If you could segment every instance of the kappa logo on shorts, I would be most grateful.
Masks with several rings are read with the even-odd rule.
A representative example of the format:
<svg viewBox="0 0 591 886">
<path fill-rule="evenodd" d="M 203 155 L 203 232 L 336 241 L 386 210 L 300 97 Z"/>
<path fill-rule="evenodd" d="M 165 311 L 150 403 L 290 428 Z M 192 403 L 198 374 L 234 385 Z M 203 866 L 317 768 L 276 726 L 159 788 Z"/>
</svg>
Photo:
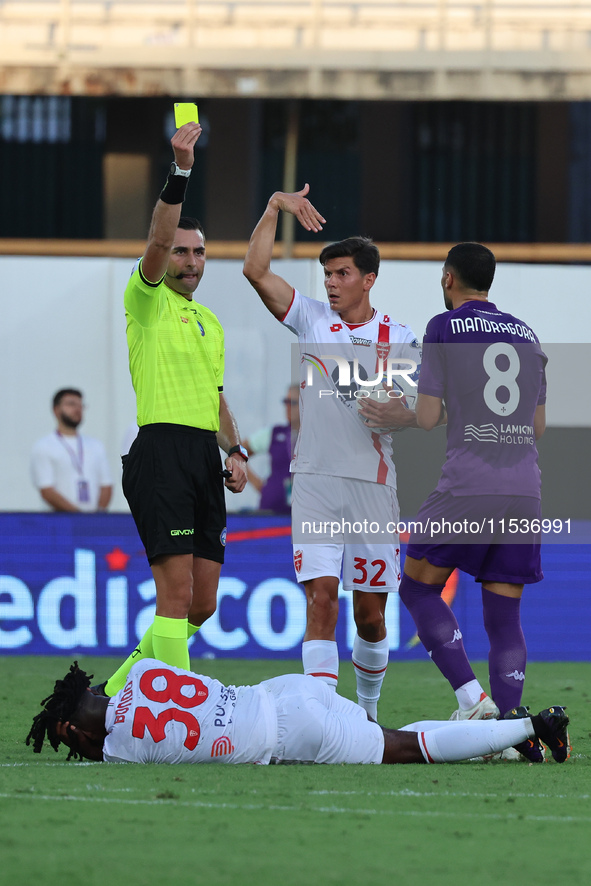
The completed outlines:
<svg viewBox="0 0 591 886">
<path fill-rule="evenodd" d="M 220 535 L 220 540 L 221 544 L 225 547 L 226 546 L 227 534 L 227 529 L 225 526 Z"/>
<path fill-rule="evenodd" d="M 302 566 L 303 554 L 302 550 L 299 550 L 294 553 L 294 566 L 297 573 L 299 574 Z"/>
</svg>

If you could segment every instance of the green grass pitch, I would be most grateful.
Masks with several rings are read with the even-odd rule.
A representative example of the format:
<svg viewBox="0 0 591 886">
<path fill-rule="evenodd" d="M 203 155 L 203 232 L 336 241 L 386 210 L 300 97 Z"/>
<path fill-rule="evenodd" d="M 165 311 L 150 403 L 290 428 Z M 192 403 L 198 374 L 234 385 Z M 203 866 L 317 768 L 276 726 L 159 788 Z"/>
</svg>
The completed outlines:
<svg viewBox="0 0 591 886">
<path fill-rule="evenodd" d="M 66 754 L 48 749 L 38 756 L 23 744 L 32 719 L 56 678 L 64 675 L 72 658 L 6 657 L 2 663 L 0 693 L 0 865 L 2 883 L 18 886 L 50 886 L 75 882 L 90 886 L 112 883 L 128 886 L 174 886 L 181 883 L 226 886 L 330 886 L 334 884 L 450 886 L 522 886 L 589 885 L 591 874 L 591 663 L 529 664 L 524 702 L 534 711 L 555 703 L 568 705 L 573 756 L 564 765 L 512 763 L 387 766 L 130 766 L 65 762 Z M 428 661 L 390 664 L 380 703 L 379 720 L 388 726 L 401 725 L 423 717 L 447 719 L 455 706 L 453 693 L 434 666 Z M 301 668 L 298 661 L 194 660 L 193 667 L 229 683 L 249 683 Z M 79 663 L 101 681 L 119 662 L 108 659 L 81 659 Z M 354 678 L 350 663 L 341 663 L 340 693 L 354 698 Z M 486 682 L 486 665 L 476 664 L 477 676 Z"/>
</svg>

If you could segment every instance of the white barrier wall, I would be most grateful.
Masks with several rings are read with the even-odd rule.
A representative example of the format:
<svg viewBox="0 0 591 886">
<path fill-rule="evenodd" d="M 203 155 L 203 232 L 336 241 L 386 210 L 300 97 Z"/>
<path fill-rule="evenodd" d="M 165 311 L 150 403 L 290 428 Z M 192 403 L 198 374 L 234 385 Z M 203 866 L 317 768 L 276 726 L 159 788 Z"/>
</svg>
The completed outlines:
<svg viewBox="0 0 591 886">
<path fill-rule="evenodd" d="M 83 431 L 104 441 L 116 481 L 112 510 L 128 510 L 118 482 L 121 444 L 126 430 L 135 417 L 135 401 L 128 370 L 122 295 L 133 263 L 125 259 L 26 257 L 0 256 L 2 326 L 0 330 L 0 407 L 4 422 L 0 453 L 0 510 L 41 510 L 41 500 L 29 477 L 29 454 L 34 441 L 54 428 L 51 399 L 57 389 L 72 386 L 83 390 L 87 407 Z M 518 265 L 500 265 L 490 299 L 532 325 L 542 342 L 562 344 L 563 348 L 552 348 L 548 383 L 559 396 L 550 398 L 547 410 L 550 426 L 591 426 L 591 400 L 582 384 L 589 367 L 588 348 L 591 313 L 591 267 Z M 282 397 L 290 380 L 292 335 L 270 316 L 242 275 L 242 262 L 209 260 L 198 298 L 217 314 L 226 332 L 226 395 L 245 437 L 262 426 L 283 421 Z M 371 302 L 394 319 L 409 324 L 420 338 L 430 317 L 444 309 L 440 286 L 441 262 L 383 262 Z M 274 270 L 306 294 L 323 299 L 322 270 L 313 260 L 275 261 Z M 250 491 L 228 499 L 230 508 L 256 507 L 256 496 Z"/>
</svg>

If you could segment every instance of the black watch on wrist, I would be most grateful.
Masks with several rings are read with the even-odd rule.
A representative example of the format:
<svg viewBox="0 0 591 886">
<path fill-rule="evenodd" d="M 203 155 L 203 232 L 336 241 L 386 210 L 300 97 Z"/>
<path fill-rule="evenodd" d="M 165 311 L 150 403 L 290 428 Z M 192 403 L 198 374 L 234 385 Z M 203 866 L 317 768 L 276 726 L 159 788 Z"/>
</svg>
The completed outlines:
<svg viewBox="0 0 591 886">
<path fill-rule="evenodd" d="M 234 454 L 239 454 L 247 463 L 248 459 L 248 453 L 246 449 L 243 445 L 236 445 L 231 447 L 228 452 L 228 456 L 232 456 Z"/>
</svg>

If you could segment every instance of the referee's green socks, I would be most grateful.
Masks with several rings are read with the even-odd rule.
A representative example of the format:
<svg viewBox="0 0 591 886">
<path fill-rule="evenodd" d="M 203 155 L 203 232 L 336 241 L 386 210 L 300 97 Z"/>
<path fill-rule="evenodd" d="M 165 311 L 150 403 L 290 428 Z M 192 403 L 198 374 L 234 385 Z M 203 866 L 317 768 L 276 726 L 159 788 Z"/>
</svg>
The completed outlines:
<svg viewBox="0 0 591 886">
<path fill-rule="evenodd" d="M 155 615 L 154 623 L 148 627 L 144 635 L 132 653 L 109 679 L 106 684 L 104 690 L 106 695 L 113 696 L 124 687 L 128 674 L 132 666 L 138 661 L 145 658 L 156 658 L 174 666 L 188 669 L 190 663 L 186 641 L 198 631 L 200 626 L 196 626 L 184 619 L 170 619 Z M 155 651 L 153 633 L 157 620 L 165 623 L 170 622 L 180 622 L 185 626 L 184 641 L 185 647 L 184 651 L 186 664 L 181 664 L 176 661 L 168 660 L 162 657 L 166 649 L 160 648 L 160 655 Z M 166 647 L 166 640 L 172 639 L 164 634 L 162 638 Z M 175 638 L 172 638 L 174 647 Z"/>
<path fill-rule="evenodd" d="M 190 666 L 190 659 L 187 644 L 188 618 L 181 619 L 171 618 L 155 615 L 152 629 L 152 642 L 154 658 L 172 666 L 188 670 Z"/>
<path fill-rule="evenodd" d="M 199 629 L 201 625 L 194 625 L 189 622 L 187 622 L 187 640 L 191 638 Z"/>
</svg>

